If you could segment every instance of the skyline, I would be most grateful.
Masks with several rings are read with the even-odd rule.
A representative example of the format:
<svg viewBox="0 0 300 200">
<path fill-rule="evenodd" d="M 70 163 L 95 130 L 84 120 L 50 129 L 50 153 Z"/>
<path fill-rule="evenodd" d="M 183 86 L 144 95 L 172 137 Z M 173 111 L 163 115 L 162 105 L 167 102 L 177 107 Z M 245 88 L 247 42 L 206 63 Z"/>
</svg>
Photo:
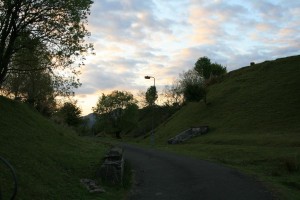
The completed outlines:
<svg viewBox="0 0 300 200">
<path fill-rule="evenodd" d="M 170 85 L 179 74 L 193 68 L 198 58 L 205 56 L 226 67 L 230 71 L 246 66 L 251 62 L 257 63 L 262 61 L 300 54 L 300 2 L 296 1 L 266 0 L 262 1 L 256 0 L 250 2 L 238 1 L 226 1 L 172 0 L 168 1 L 156 0 L 141 1 L 137 0 L 103 0 L 95 1 L 91 8 L 91 13 L 87 27 L 91 34 L 87 41 L 93 43 L 96 55 L 89 55 L 82 69 L 82 73 L 79 77 L 82 83 L 81 87 L 75 90 L 78 105 L 82 110 L 84 115 L 91 113 L 91 108 L 95 106 L 99 96 L 103 93 L 109 93 L 114 90 L 127 90 L 135 95 L 139 91 L 145 91 L 153 84 L 152 80 L 145 80 L 144 76 L 149 75 L 155 77 L 158 92 L 162 91 L 166 85 Z"/>
</svg>

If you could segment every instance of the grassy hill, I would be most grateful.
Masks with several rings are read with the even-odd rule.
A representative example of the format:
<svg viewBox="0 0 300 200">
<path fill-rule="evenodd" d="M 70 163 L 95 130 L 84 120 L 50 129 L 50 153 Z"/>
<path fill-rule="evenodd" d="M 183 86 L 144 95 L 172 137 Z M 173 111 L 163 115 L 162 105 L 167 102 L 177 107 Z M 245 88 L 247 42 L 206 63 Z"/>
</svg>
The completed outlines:
<svg viewBox="0 0 300 200">
<path fill-rule="evenodd" d="M 153 108 L 147 107 L 143 108 L 139 110 L 139 115 L 137 126 L 132 130 L 131 131 L 123 135 L 128 138 L 133 137 L 140 137 L 145 138 L 149 137 L 149 133 L 151 132 L 152 128 L 153 125 L 153 129 L 154 128 L 165 122 L 170 116 L 176 112 L 180 108 L 174 108 L 166 106 L 158 106 Z"/>
<path fill-rule="evenodd" d="M 80 178 L 95 178 L 96 169 L 99 165 L 107 147 L 100 143 L 91 139 L 78 137 L 76 133 L 57 125 L 46 119 L 26 105 L 0 97 L 0 155 L 9 161 L 15 169 L 19 184 L 17 199 L 30 200 L 37 199 L 120 199 L 124 195 L 124 191 L 115 189 L 106 188 L 107 192 L 104 194 L 90 194 L 80 183 Z M 12 191 L 12 183 L 8 169 L 1 161 L 0 164 L 0 189 L 3 196 L 3 200 L 8 199 Z"/>
<path fill-rule="evenodd" d="M 300 78 L 300 56 L 294 56 L 271 61 L 267 61 L 247 67 L 228 73 L 221 82 L 208 87 L 208 106 L 202 102 L 190 103 L 172 116 L 169 121 L 157 128 L 155 137 L 156 145 L 169 150 L 192 156 L 224 163 L 233 166 L 256 176 L 274 189 L 282 199 L 300 199 Z M 209 125 L 210 131 L 207 135 L 195 138 L 181 145 L 168 145 L 167 140 L 189 127 L 199 125 Z"/>
</svg>

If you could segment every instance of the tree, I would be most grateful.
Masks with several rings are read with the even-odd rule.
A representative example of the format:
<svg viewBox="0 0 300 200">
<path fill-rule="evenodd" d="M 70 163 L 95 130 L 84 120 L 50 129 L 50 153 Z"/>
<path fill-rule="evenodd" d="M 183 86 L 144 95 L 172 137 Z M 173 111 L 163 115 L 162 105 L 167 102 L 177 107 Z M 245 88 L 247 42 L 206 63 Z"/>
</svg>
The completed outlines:
<svg viewBox="0 0 300 200">
<path fill-rule="evenodd" d="M 211 74 L 215 76 L 219 76 L 224 74 L 228 72 L 227 71 L 226 67 L 224 67 L 221 65 L 217 63 L 213 63 L 212 65 L 211 63 Z"/>
<path fill-rule="evenodd" d="M 195 64 L 195 67 L 194 68 L 199 74 L 200 75 L 206 79 L 210 79 L 209 78 L 211 74 L 210 65 L 211 67 L 211 62 L 209 58 L 207 57 L 203 57 L 199 58 Z"/>
<path fill-rule="evenodd" d="M 195 69 L 191 69 L 187 71 L 180 74 L 179 77 L 180 78 L 179 83 L 182 90 L 183 91 L 187 84 L 188 85 L 203 85 L 204 83 L 204 78 L 198 74 L 198 73 Z"/>
<path fill-rule="evenodd" d="M 55 97 L 60 96 L 70 96 L 72 93 L 72 89 L 78 87 L 80 84 L 70 77 L 66 79 L 62 76 L 54 75 L 51 69 L 51 59 L 43 43 L 36 39 L 31 39 L 28 35 L 18 39 L 23 39 L 23 43 L 28 48 L 24 48 L 15 53 L 14 57 L 12 59 L 10 72 L 6 80 L 2 86 L 7 91 L 15 98 L 20 98 L 34 106 L 42 113 L 45 115 L 50 116 L 54 110 L 55 104 Z"/>
<path fill-rule="evenodd" d="M 49 116 L 53 113 L 56 105 L 55 100 L 53 83 L 51 75 L 47 67 L 49 65 L 50 61 L 46 51 L 44 51 L 43 45 L 37 40 L 32 40 L 28 38 L 22 38 L 23 40 L 27 40 L 26 45 L 29 48 L 24 48 L 15 53 L 11 63 L 11 70 L 6 78 L 6 80 L 2 86 L 11 96 L 17 99 L 21 99 L 27 102 L 36 108 L 40 112 L 44 115 Z"/>
<path fill-rule="evenodd" d="M 206 104 L 206 91 L 204 86 L 199 84 L 187 84 L 184 89 L 184 92 L 183 90 L 185 100 L 189 102 L 197 102 L 203 99 Z"/>
<path fill-rule="evenodd" d="M 66 102 L 58 111 L 57 115 L 61 118 L 64 123 L 70 126 L 72 126 L 77 127 L 81 122 L 81 112 L 80 108 L 76 105 L 76 101 L 75 103 L 70 102 Z"/>
<path fill-rule="evenodd" d="M 120 91 L 116 90 L 108 95 L 102 94 L 97 103 L 96 107 L 93 108 L 93 112 L 98 116 L 98 124 L 102 125 L 103 130 L 110 132 L 114 132 L 117 138 L 120 138 L 120 133 L 125 130 L 132 127 L 137 123 L 137 119 L 138 109 L 137 102 L 131 93 L 124 91 Z"/>
<path fill-rule="evenodd" d="M 53 68 L 71 69 L 70 71 L 76 72 L 73 64 L 77 57 L 88 51 L 92 46 L 84 43 L 84 37 L 89 34 L 85 27 L 85 23 L 87 22 L 87 16 L 90 12 L 91 0 L 62 1 L 44 0 L 4 0 L 0 2 L 0 84 L 1 86 L 11 68 L 10 64 L 14 54 L 24 47 L 24 43 L 20 39 L 25 34 L 29 34 L 30 38 L 37 39 L 43 43 L 51 56 L 51 60 L 53 64 Z"/>
<path fill-rule="evenodd" d="M 199 74 L 199 75 L 203 76 L 206 81 L 214 76 L 219 76 L 226 73 L 227 72 L 226 67 L 223 67 L 222 65 L 215 63 L 211 63 L 210 59 L 206 57 L 203 57 L 199 58 L 195 64 L 194 70 L 195 69 Z"/>
<path fill-rule="evenodd" d="M 194 69 L 192 69 L 180 74 L 180 81 L 179 81 L 181 86 L 182 92 L 184 96 L 185 101 L 191 102 L 195 101 L 199 101 L 203 99 L 206 104 L 206 91 L 204 82 L 204 78 L 198 74 L 198 72 Z"/>
<path fill-rule="evenodd" d="M 149 106 L 153 106 L 158 97 L 157 91 L 155 86 L 150 86 L 152 87 L 149 87 L 145 95 L 146 95 L 145 98 L 148 105 Z"/>
<path fill-rule="evenodd" d="M 141 90 L 142 91 L 138 91 L 137 95 L 136 98 L 137 96 L 138 106 L 141 108 L 146 107 L 148 104 L 146 100 L 146 92 Z"/>
<path fill-rule="evenodd" d="M 172 85 L 169 85 L 165 86 L 165 88 L 163 92 L 164 97 L 165 101 L 165 105 L 170 106 L 178 106 L 182 104 L 183 100 L 183 94 L 181 86 L 179 80 L 174 80 L 176 81 L 173 81 Z"/>
</svg>

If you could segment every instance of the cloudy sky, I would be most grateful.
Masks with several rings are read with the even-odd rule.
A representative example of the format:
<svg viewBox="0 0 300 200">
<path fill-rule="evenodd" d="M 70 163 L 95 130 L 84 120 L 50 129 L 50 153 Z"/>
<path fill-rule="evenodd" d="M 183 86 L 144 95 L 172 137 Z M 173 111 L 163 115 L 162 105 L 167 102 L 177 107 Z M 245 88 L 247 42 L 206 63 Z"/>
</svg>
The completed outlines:
<svg viewBox="0 0 300 200">
<path fill-rule="evenodd" d="M 87 28 L 92 33 L 88 41 L 94 44 L 96 55 L 87 56 L 86 66 L 82 68 L 81 81 L 83 85 L 80 89 L 76 90 L 76 97 L 84 115 L 92 112 L 91 108 L 96 105 L 98 97 L 103 93 L 109 93 L 113 90 L 126 90 L 135 94 L 139 91 L 145 91 L 153 84 L 153 80 L 145 80 L 144 75 L 155 76 L 157 89 L 161 92 L 165 85 L 170 85 L 179 74 L 193 67 L 198 58 L 205 56 L 209 57 L 212 61 L 224 65 L 230 71 L 246 66 L 251 62 L 260 62 L 288 56 L 300 54 L 300 0 L 254 0 L 248 1 L 238 0 L 100 0 L 94 0 Z"/>
</svg>

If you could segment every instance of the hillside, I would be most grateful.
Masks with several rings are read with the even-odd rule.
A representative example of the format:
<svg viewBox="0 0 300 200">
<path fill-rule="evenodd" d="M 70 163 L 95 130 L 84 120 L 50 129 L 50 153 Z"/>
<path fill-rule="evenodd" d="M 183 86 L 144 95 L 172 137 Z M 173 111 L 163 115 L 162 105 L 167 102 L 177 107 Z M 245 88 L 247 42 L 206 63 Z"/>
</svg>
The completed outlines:
<svg viewBox="0 0 300 200">
<path fill-rule="evenodd" d="M 300 175 L 299 171 L 300 163 L 300 56 L 293 56 L 272 61 L 268 61 L 239 69 L 228 73 L 221 82 L 208 87 L 208 99 L 209 105 L 205 106 L 204 102 L 190 103 L 172 116 L 168 122 L 157 128 L 155 136 L 156 145 L 162 148 L 188 155 L 224 163 L 256 176 L 274 189 L 282 199 L 300 199 Z M 199 125 L 209 125 L 210 130 L 208 134 L 191 140 L 181 145 L 167 145 L 167 140 L 189 127 Z"/>
<path fill-rule="evenodd" d="M 166 106 L 158 106 L 153 108 L 145 107 L 146 108 L 139 109 L 139 115 L 137 127 L 136 127 L 124 136 L 131 137 L 142 137 L 144 138 L 149 137 L 149 133 L 151 132 L 153 126 L 154 128 L 165 122 L 170 116 L 176 112 L 180 108 L 174 108 Z"/>
<path fill-rule="evenodd" d="M 78 137 L 77 134 L 66 128 L 58 126 L 31 109 L 27 105 L 4 98 L 0 96 L 0 155 L 9 161 L 15 169 L 19 183 L 17 199 L 30 200 L 37 199 L 119 199 L 123 195 L 121 190 L 107 189 L 106 193 L 100 195 L 90 194 L 80 183 L 80 178 L 94 178 L 96 169 L 99 165 L 107 147 L 100 143 L 91 139 Z M 0 188 L 4 199 L 8 199 L 12 192 L 11 188 L 12 182 L 7 168 L 1 161 L 0 166 Z"/>
<path fill-rule="evenodd" d="M 159 129 L 159 134 L 162 139 L 166 139 L 186 128 L 195 125 L 209 125 L 212 129 L 212 133 L 217 134 L 243 134 L 243 138 L 247 134 L 262 134 L 266 135 L 271 134 L 296 134 L 300 132 L 300 127 L 299 123 L 300 119 L 300 56 L 296 56 L 283 59 L 279 59 L 274 61 L 267 61 L 256 65 L 252 67 L 247 67 L 228 73 L 222 82 L 209 87 L 208 96 L 208 101 L 211 105 L 205 106 L 203 102 L 195 103 L 191 103 L 175 115 L 171 121 Z"/>
</svg>

